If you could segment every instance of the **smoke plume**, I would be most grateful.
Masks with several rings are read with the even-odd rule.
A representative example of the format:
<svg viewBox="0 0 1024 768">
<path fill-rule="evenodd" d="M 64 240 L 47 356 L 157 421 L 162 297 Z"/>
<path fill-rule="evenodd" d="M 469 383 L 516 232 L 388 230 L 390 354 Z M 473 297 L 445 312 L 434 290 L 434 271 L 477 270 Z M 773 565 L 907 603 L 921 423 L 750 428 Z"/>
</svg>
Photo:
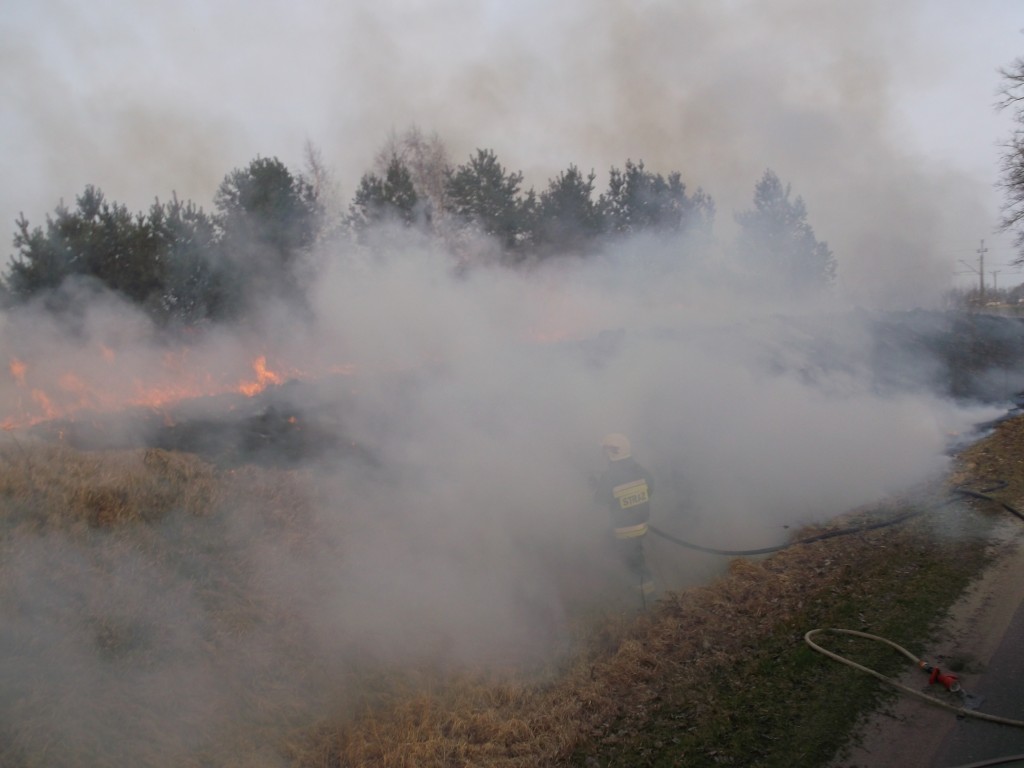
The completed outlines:
<svg viewBox="0 0 1024 768">
<path fill-rule="evenodd" d="M 811 224 L 838 256 L 840 286 L 805 306 L 781 302 L 751 283 L 721 246 L 696 253 L 691 244 L 647 237 L 521 269 L 462 263 L 437 240 L 389 228 L 359 247 L 345 240 L 324 243 L 306 311 L 269 305 L 245 327 L 206 327 L 171 342 L 131 305 L 92 286 L 66 285 L 75 314 L 24 306 L 0 318 L 0 357 L 11 369 L 0 381 L 0 416 L 64 414 L 83 399 L 91 414 L 170 406 L 196 394 L 225 395 L 254 380 L 280 399 L 275 407 L 325 436 L 321 450 L 299 457 L 261 454 L 272 467 L 217 466 L 237 496 L 218 497 L 215 515 L 192 515 L 182 503 L 142 525 L 66 529 L 0 523 L 0 734 L 9 736 L 10 758 L 28 764 L 47 753 L 49 765 L 178 765 L 212 754 L 250 765 L 287 764 L 272 736 L 372 701 L 379 670 L 513 668 L 544 674 L 565 656 L 587 615 L 637 611 L 640 599 L 608 546 L 607 511 L 593 498 L 590 480 L 602 467 L 597 441 L 608 431 L 628 434 L 636 458 L 655 474 L 653 524 L 683 538 L 730 549 L 781 544 L 795 525 L 822 521 L 941 478 L 954 437 L 1003 412 L 1024 379 L 1013 364 L 985 379 L 984 398 L 964 397 L 927 335 L 947 333 L 943 319 L 897 345 L 885 309 L 931 305 L 945 287 L 950 265 L 937 246 L 956 232 L 950 209 L 975 228 L 986 218 L 978 179 L 916 156 L 901 145 L 889 83 L 918 3 L 865 2 L 844 10 L 809 2 L 648 3 L 474 4 L 303 4 L 267 4 L 266 23 L 240 2 L 124 15 L 107 29 L 105 13 L 61 7 L 44 51 L 82 34 L 58 59 L 27 45 L 0 48 L 22 63 L 11 130 L 22 139 L 40 124 L 54 153 L 35 152 L 36 173 L 17 194 L 70 196 L 92 182 L 114 199 L 145 205 L 156 189 L 172 184 L 182 197 L 206 198 L 229 169 L 313 135 L 352 185 L 394 125 L 421 124 L 442 135 L 456 161 L 484 145 L 539 187 L 570 163 L 603 172 L 631 157 L 707 190 L 718 202 L 717 232 L 726 241 L 733 212 L 748 205 L 754 181 L 770 166 L 807 201 Z M 710 579 L 725 563 L 652 542 L 651 563 L 662 589 L 681 589 Z M 104 428 L 109 445 L 145 445 L 157 428 L 128 418 Z M 194 403 L 203 419 L 261 419 L 265 411 L 226 411 L 223 397 Z M 213 54 L 235 61 L 211 90 L 195 88 Z M 254 102 L 269 125 L 246 122 Z M 3 445 L 16 458 L 20 431 Z M 72 132 L 84 121 L 96 138 Z"/>
</svg>

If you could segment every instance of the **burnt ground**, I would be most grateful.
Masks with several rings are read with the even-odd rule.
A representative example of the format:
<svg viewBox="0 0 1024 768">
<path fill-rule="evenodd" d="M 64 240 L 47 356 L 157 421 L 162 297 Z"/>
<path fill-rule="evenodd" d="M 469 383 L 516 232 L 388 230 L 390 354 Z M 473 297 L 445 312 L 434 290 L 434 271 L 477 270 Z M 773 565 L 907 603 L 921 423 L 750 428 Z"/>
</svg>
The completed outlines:
<svg viewBox="0 0 1024 768">
<path fill-rule="evenodd" d="M 838 370 L 863 376 L 866 368 L 873 388 L 880 394 L 925 390 L 959 401 L 1024 405 L 1024 320 L 1014 317 L 916 310 L 874 315 L 859 311 L 844 319 L 808 317 L 773 319 L 775 346 L 765 345 L 754 362 L 768 373 L 790 373 L 811 382 Z M 353 382 L 347 378 L 313 382 L 293 381 L 269 388 L 253 398 L 233 393 L 190 400 L 159 410 L 141 409 L 116 413 L 79 414 L 74 420 L 52 420 L 33 429 L 37 435 L 84 450 L 150 447 L 193 453 L 221 467 L 249 463 L 260 465 L 293 466 L 329 455 L 375 467 L 379 464 L 372 447 L 351 440 L 345 420 Z M 583 341 L 570 342 L 559 350 L 594 368 L 613 364 L 627 333 L 611 331 Z M 390 388 L 396 392 L 415 390 L 416 373 L 358 382 L 363 386 Z M 865 359 L 850 360 L 848 328 L 862 329 L 870 340 Z"/>
<path fill-rule="evenodd" d="M 915 310 L 876 317 L 869 322 L 874 340 L 873 367 L 881 387 L 890 388 L 917 385 L 929 387 L 954 399 L 996 402 L 1019 399 L 1024 385 L 1024 318 L 993 315 Z"/>
<path fill-rule="evenodd" d="M 57 441 L 79 450 L 115 450 L 145 447 L 193 454 L 221 468 L 248 464 L 262 466 L 291 467 L 314 461 L 326 455 L 362 464 L 372 469 L 380 463 L 371 450 L 348 437 L 346 426 L 338 416 L 345 409 L 341 395 L 333 402 L 326 401 L 322 393 L 334 382 L 326 381 L 314 384 L 293 381 L 269 389 L 255 396 L 227 394 L 187 400 L 161 409 L 139 408 L 113 413 L 85 413 L 74 418 L 49 421 L 32 428 L 34 435 L 50 441 Z"/>
</svg>

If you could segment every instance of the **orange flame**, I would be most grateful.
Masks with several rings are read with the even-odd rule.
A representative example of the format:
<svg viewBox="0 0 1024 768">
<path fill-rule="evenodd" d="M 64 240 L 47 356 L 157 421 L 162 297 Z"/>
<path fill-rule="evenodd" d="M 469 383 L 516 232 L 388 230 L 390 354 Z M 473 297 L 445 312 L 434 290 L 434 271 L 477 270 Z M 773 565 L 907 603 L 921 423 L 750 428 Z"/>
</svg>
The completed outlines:
<svg viewBox="0 0 1024 768">
<path fill-rule="evenodd" d="M 10 365 L 10 370 L 13 378 L 19 385 L 24 386 L 25 384 L 25 375 L 27 368 L 25 363 L 16 358 L 12 358 Z"/>
<path fill-rule="evenodd" d="M 230 373 L 221 379 L 209 371 L 197 370 L 186 347 L 165 353 L 159 366 L 146 368 L 146 376 L 106 380 L 85 372 L 43 373 L 21 359 L 13 357 L 8 364 L 11 378 L 7 380 L 7 405 L 14 413 L 0 414 L 0 429 L 9 431 L 60 418 L 72 418 L 81 411 L 113 412 L 120 409 L 141 407 L 161 411 L 171 404 L 194 398 L 236 393 L 252 398 L 269 387 L 283 384 L 289 379 L 304 379 L 326 375 L 353 375 L 356 366 L 349 364 L 324 366 L 317 371 L 305 372 L 269 365 L 266 354 L 259 355 L 252 362 L 252 377 L 231 383 Z M 111 364 L 117 356 L 113 349 L 100 345 L 97 352 L 106 362 L 103 375 L 117 374 Z M 44 375 L 50 380 L 48 385 L 38 381 Z"/>
<path fill-rule="evenodd" d="M 44 419 L 50 419 L 55 418 L 59 415 L 59 411 L 53 404 L 44 392 L 38 389 L 33 389 L 30 394 L 33 401 L 36 402 L 42 412 Z"/>
<path fill-rule="evenodd" d="M 282 376 L 268 369 L 265 355 L 261 355 L 253 362 L 253 368 L 256 374 L 256 380 L 253 382 L 243 382 L 239 384 L 238 389 L 241 393 L 247 396 L 252 397 L 266 389 L 270 385 L 278 385 L 282 384 L 284 380 Z"/>
</svg>

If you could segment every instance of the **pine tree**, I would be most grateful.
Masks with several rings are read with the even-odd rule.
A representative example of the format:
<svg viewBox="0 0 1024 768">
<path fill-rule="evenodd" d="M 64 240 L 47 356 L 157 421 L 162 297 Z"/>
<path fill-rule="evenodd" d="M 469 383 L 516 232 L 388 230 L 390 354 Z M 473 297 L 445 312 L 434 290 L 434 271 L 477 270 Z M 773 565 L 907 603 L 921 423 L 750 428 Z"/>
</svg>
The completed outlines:
<svg viewBox="0 0 1024 768">
<path fill-rule="evenodd" d="M 492 150 L 479 149 L 467 163 L 449 172 L 445 188 L 450 214 L 478 227 L 485 233 L 493 237 L 508 251 L 524 247 L 531 231 L 531 220 L 536 203 L 535 196 L 531 195 L 521 198 L 519 192 L 523 177 L 522 173 L 507 173 Z"/>
<path fill-rule="evenodd" d="M 826 287 L 835 280 L 836 263 L 832 253 L 825 242 L 817 240 L 813 229 L 807 222 L 807 209 L 801 197 L 791 198 L 790 185 L 784 185 L 776 174 L 769 168 L 755 186 L 753 209 L 736 214 L 736 221 L 739 226 L 738 247 L 741 256 L 754 271 L 791 292 L 804 293 Z"/>
</svg>

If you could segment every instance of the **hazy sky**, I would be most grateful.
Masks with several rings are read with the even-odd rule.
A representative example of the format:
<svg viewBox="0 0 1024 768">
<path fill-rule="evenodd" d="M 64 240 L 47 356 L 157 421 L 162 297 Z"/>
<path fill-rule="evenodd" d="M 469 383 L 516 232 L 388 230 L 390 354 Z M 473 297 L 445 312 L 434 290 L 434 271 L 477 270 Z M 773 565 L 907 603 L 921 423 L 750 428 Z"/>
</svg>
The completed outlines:
<svg viewBox="0 0 1024 768">
<path fill-rule="evenodd" d="M 604 174 L 630 157 L 661 173 L 679 169 L 690 188 L 703 187 L 718 203 L 719 230 L 728 229 L 734 212 L 749 205 L 754 183 L 769 166 L 808 203 L 811 224 L 840 258 L 840 280 L 855 292 L 904 300 L 894 284 L 940 286 L 973 263 L 981 237 L 991 246 L 986 267 L 997 268 L 1012 259 L 1004 239 L 992 234 L 999 215 L 998 144 L 1008 136 L 1010 122 L 993 109 L 1000 80 L 997 70 L 1024 53 L 1024 7 L 1015 0 L 863 0 L 853 3 L 814 0 L 594 1 L 351 0 L 176 2 L 10 0 L 0 18 L 0 127 L 2 131 L 0 221 L 11 234 L 19 211 L 39 224 L 61 199 L 70 202 L 90 183 L 136 211 L 175 192 L 208 208 L 223 175 L 259 156 L 277 156 L 298 171 L 307 139 L 317 146 L 335 172 L 346 201 L 389 133 L 414 125 L 439 135 L 457 163 L 479 147 L 492 148 L 508 169 L 524 171 L 528 184 L 539 188 L 571 163 Z M 1003 287 L 1017 281 L 1007 268 L 998 278 Z"/>
</svg>

